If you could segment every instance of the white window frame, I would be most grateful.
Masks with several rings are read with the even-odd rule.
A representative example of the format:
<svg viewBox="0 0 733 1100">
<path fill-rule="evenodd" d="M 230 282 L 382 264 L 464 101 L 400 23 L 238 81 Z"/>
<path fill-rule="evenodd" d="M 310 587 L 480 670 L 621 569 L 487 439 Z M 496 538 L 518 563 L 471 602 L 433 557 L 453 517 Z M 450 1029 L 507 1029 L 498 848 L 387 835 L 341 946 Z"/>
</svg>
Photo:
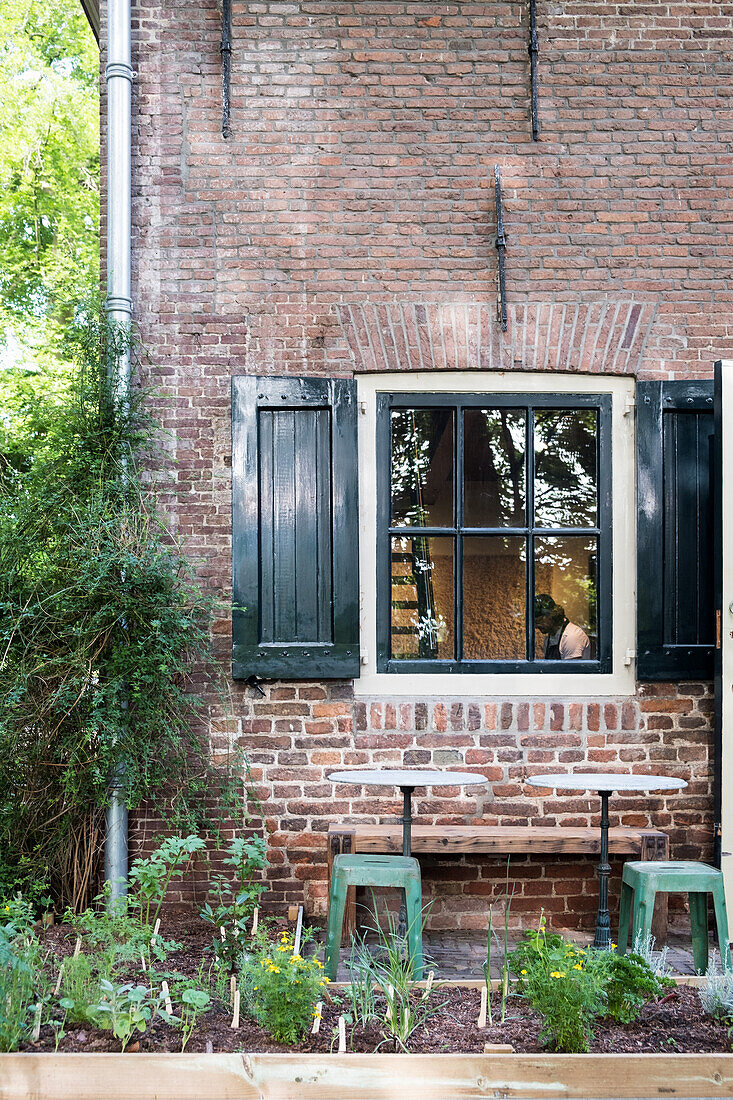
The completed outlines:
<svg viewBox="0 0 733 1100">
<path fill-rule="evenodd" d="M 554 697 L 630 696 L 635 693 L 636 570 L 634 378 L 514 371 L 510 372 L 410 372 L 360 376 L 357 380 L 359 406 L 360 600 L 361 677 L 353 683 L 356 696 L 388 695 L 417 697 L 451 695 Z M 414 392 L 417 398 L 426 392 L 467 393 L 523 393 L 530 393 L 611 395 L 612 403 L 612 669 L 610 673 L 551 674 L 523 673 L 394 673 L 377 671 L 377 482 L 376 453 L 377 395 Z"/>
</svg>

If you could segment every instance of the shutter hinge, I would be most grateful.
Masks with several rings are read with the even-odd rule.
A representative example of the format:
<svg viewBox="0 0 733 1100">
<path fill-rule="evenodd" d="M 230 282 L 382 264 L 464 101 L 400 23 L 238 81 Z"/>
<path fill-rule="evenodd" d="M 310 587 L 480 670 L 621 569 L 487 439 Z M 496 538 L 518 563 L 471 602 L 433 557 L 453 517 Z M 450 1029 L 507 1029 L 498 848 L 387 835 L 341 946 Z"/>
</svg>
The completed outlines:
<svg viewBox="0 0 733 1100">
<path fill-rule="evenodd" d="M 367 405 L 365 401 L 359 401 L 359 411 L 361 415 L 366 415 L 367 411 Z"/>
<path fill-rule="evenodd" d="M 367 650 L 363 649 L 360 652 L 360 661 L 361 665 L 368 665 L 368 654 Z"/>
<path fill-rule="evenodd" d="M 624 661 L 625 666 L 630 666 L 636 657 L 636 651 L 630 648 L 626 650 Z"/>
<path fill-rule="evenodd" d="M 627 416 L 633 413 L 636 406 L 636 402 L 633 396 L 629 395 L 626 399 L 623 415 Z"/>
</svg>

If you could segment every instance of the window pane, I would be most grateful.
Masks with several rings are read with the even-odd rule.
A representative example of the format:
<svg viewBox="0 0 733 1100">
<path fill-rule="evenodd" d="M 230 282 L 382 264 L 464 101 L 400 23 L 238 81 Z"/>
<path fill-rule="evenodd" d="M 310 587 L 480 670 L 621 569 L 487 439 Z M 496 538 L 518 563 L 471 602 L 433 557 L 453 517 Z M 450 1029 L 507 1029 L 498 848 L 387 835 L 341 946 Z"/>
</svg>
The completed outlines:
<svg viewBox="0 0 733 1100">
<path fill-rule="evenodd" d="M 587 527 L 596 525 L 597 509 L 597 474 L 596 465 L 597 411 L 592 409 L 537 409 L 535 413 L 535 525 L 539 527 Z"/>
<path fill-rule="evenodd" d="M 432 537 L 425 538 L 395 537 L 391 539 L 391 576 L 392 592 L 391 615 L 391 652 L 394 659 L 452 659 L 454 655 L 454 586 L 453 539 Z"/>
<path fill-rule="evenodd" d="M 402 409 L 391 411 L 391 474 L 392 526 L 453 526 L 454 415 L 452 409 Z"/>
<path fill-rule="evenodd" d="M 463 539 L 463 605 L 464 657 L 469 660 L 526 660 L 526 547 L 524 537 L 488 537 L 468 537 Z"/>
<path fill-rule="evenodd" d="M 464 525 L 470 527 L 525 526 L 525 461 L 526 415 L 522 409 L 467 409 L 464 413 Z"/>
<path fill-rule="evenodd" d="M 536 658 L 561 659 L 595 659 L 597 655 L 597 541 L 595 537 L 570 536 L 539 538 L 535 540 L 535 654 Z"/>
</svg>

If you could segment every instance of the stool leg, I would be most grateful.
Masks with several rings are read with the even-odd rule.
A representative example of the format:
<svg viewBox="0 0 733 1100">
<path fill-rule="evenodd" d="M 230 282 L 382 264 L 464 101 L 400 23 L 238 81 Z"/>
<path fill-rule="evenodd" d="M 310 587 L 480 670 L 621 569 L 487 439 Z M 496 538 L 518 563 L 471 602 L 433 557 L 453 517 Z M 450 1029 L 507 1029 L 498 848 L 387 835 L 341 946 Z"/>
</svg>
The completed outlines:
<svg viewBox="0 0 733 1100">
<path fill-rule="evenodd" d="M 715 915 L 718 944 L 723 968 L 727 969 L 731 967 L 729 929 L 723 881 L 719 880 L 714 885 L 712 891 Z"/>
<path fill-rule="evenodd" d="M 405 888 L 408 950 L 413 963 L 413 978 L 417 981 L 422 980 L 423 972 L 422 921 L 421 882 L 416 879 L 410 879 Z"/>
<path fill-rule="evenodd" d="M 336 980 L 347 891 L 348 887 L 345 877 L 335 870 L 332 876 L 329 904 L 325 960 L 325 974 L 331 981 Z"/>
<path fill-rule="evenodd" d="M 629 932 L 629 925 L 634 892 L 632 888 L 628 883 L 622 882 L 619 915 L 619 923 L 617 941 L 617 946 L 618 954 L 622 955 L 626 954 Z"/>
<path fill-rule="evenodd" d="M 656 890 L 642 881 L 634 891 L 632 933 L 632 951 L 639 935 L 645 940 L 650 936 Z"/>
<path fill-rule="evenodd" d="M 689 902 L 693 956 L 695 971 L 702 974 L 706 971 L 708 963 L 708 943 L 707 892 L 691 892 L 688 894 Z"/>
</svg>

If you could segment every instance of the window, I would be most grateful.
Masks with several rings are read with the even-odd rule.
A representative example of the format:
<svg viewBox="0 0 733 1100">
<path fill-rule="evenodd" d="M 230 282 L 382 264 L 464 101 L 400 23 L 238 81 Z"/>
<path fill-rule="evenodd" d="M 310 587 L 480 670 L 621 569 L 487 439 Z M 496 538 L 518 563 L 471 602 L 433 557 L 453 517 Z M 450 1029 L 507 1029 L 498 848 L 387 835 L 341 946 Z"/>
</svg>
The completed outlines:
<svg viewBox="0 0 733 1100">
<path fill-rule="evenodd" d="M 474 394 L 381 395 L 377 406 L 378 464 L 385 472 L 378 508 L 380 575 L 379 596 L 379 671 L 494 672 L 601 672 L 610 670 L 610 397 L 601 395 Z"/>
</svg>

